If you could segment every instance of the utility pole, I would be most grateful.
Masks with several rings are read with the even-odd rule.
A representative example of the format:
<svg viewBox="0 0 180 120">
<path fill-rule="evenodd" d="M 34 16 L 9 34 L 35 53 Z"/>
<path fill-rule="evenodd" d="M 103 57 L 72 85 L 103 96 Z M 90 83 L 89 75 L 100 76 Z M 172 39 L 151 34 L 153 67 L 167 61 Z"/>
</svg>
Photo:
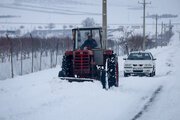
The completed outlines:
<svg viewBox="0 0 180 120">
<path fill-rule="evenodd" d="M 158 15 L 156 15 L 156 41 L 155 45 L 156 43 L 155 48 L 157 48 L 157 40 L 158 34 L 157 36 L 157 31 L 158 19 Z"/>
<path fill-rule="evenodd" d="M 103 3 L 103 7 L 102 10 L 103 8 L 102 12 L 103 10 L 102 15 L 102 19 L 103 21 L 102 22 L 103 26 L 102 24 L 103 30 L 103 39 L 105 42 L 105 49 L 107 49 L 107 0 L 101 0 L 103 1 L 102 5 Z"/>
<path fill-rule="evenodd" d="M 146 48 L 145 41 L 145 18 L 146 6 L 147 4 L 151 4 L 151 1 L 150 3 L 146 3 L 146 0 L 143 1 L 145 2 L 138 2 L 138 3 L 143 5 L 143 50 L 144 52 Z"/>
</svg>

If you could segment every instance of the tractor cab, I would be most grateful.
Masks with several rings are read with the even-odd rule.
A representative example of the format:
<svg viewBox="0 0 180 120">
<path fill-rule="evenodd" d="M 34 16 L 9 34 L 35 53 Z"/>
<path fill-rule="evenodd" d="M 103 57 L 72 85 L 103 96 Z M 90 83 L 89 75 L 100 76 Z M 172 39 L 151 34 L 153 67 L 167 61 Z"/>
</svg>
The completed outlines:
<svg viewBox="0 0 180 120">
<path fill-rule="evenodd" d="M 96 28 L 77 28 L 72 30 L 73 34 L 74 48 L 72 49 L 77 50 L 87 50 L 98 49 L 102 49 L 103 45 L 102 38 L 102 28 L 98 27 Z M 91 44 L 91 41 L 92 39 L 95 43 L 94 44 L 96 44 L 95 47 L 90 47 L 92 46 L 91 45 L 93 46 L 93 42 Z M 88 40 L 88 38 L 90 42 L 89 43 L 90 45 L 88 45 Z"/>
</svg>

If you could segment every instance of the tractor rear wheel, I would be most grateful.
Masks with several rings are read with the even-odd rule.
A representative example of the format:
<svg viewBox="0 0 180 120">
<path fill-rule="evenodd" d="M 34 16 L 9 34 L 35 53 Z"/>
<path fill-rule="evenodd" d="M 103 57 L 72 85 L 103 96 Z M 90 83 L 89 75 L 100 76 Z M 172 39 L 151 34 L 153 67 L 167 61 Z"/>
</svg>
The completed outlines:
<svg viewBox="0 0 180 120">
<path fill-rule="evenodd" d="M 118 70 L 118 60 L 116 54 L 114 54 L 112 55 L 108 58 L 108 66 L 107 70 L 108 78 L 108 82 L 109 88 L 113 86 L 118 87 L 119 83 L 118 84 L 119 80 L 118 77 L 119 79 L 118 73 L 119 75 Z"/>
</svg>

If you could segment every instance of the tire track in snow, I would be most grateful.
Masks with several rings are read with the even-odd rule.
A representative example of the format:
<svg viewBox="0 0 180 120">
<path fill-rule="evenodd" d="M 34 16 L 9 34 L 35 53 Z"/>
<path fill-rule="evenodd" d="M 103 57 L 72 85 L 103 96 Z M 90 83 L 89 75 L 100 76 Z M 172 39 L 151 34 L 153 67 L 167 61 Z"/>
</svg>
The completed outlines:
<svg viewBox="0 0 180 120">
<path fill-rule="evenodd" d="M 162 85 L 160 86 L 154 91 L 152 95 L 148 101 L 143 107 L 131 120 L 136 120 L 141 117 L 144 113 L 145 111 L 146 113 L 148 109 L 152 104 L 157 96 L 161 91 L 163 87 Z"/>
</svg>

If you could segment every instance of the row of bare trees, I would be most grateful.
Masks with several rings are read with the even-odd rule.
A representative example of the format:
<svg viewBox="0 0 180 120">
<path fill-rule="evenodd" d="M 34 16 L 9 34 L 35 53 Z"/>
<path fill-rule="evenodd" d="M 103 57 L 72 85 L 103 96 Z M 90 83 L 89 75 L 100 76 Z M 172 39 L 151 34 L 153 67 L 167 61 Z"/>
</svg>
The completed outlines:
<svg viewBox="0 0 180 120">
<path fill-rule="evenodd" d="M 131 35 L 122 37 L 117 40 L 108 40 L 108 46 L 116 51 L 117 55 L 119 52 L 119 50 L 123 50 L 125 55 L 126 53 L 127 55 L 127 48 L 129 52 L 142 50 L 143 36 L 139 34 L 133 35 L 132 33 Z M 164 34 L 159 35 L 158 39 L 157 40 L 158 45 L 157 43 L 157 45 L 162 47 L 163 46 L 167 46 L 167 45 L 170 41 L 172 37 L 174 34 L 171 29 L 169 30 L 164 32 Z M 146 42 L 145 40 L 146 45 L 145 43 L 147 49 L 150 49 L 155 47 L 155 38 L 151 38 L 148 36 L 146 36 Z M 123 49 L 120 49 L 121 48 Z"/>
<path fill-rule="evenodd" d="M 48 38 L 42 38 L 34 37 L 31 35 L 28 37 L 9 37 L 7 34 L 6 37 L 0 37 L 0 64 L 2 64 L 8 62 L 11 64 L 11 77 L 14 77 L 13 62 L 14 60 L 19 61 L 20 61 L 21 73 L 20 73 L 22 76 L 23 72 L 23 60 L 30 59 L 31 59 L 31 68 L 31 72 L 34 72 L 34 62 L 36 62 L 38 56 L 39 70 L 43 69 L 42 68 L 41 66 L 42 62 L 42 57 L 46 57 L 49 56 L 50 58 L 50 66 L 51 68 L 56 66 L 58 63 L 57 64 L 58 55 L 61 55 L 65 52 L 63 51 L 70 50 L 72 47 L 72 39 L 68 37 L 64 38 L 54 38 L 56 37 Z M 52 62 L 55 61 L 55 63 Z"/>
<path fill-rule="evenodd" d="M 126 38 L 127 37 L 124 37 L 120 38 L 116 40 L 113 40 L 109 39 L 108 42 L 108 46 L 109 48 L 114 50 L 119 56 L 122 51 L 125 55 L 127 51 L 127 47 L 129 51 L 135 51 L 142 50 L 142 46 L 143 38 L 141 35 L 132 35 Z M 154 41 L 147 36 L 146 41 L 146 48 L 152 48 L 154 43 L 152 42 Z"/>
</svg>

